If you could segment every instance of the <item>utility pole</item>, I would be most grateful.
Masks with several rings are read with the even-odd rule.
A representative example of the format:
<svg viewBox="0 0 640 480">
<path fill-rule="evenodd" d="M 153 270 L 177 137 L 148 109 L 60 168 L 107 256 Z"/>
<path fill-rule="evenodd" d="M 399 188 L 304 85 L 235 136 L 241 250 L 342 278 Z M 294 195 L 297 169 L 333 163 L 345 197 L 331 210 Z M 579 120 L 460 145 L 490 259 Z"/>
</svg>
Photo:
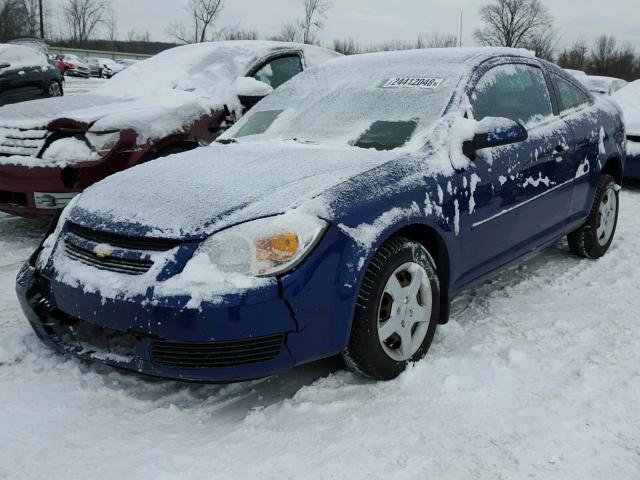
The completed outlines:
<svg viewBox="0 0 640 480">
<path fill-rule="evenodd" d="M 44 19 L 43 4 L 43 0 L 39 0 L 39 10 L 40 30 L 40 36 L 43 41 L 45 37 L 44 26 Z"/>
<path fill-rule="evenodd" d="M 460 24 L 459 43 L 459 47 L 462 47 L 462 43 L 463 25 L 463 10 L 461 10 L 460 19 Z"/>
</svg>

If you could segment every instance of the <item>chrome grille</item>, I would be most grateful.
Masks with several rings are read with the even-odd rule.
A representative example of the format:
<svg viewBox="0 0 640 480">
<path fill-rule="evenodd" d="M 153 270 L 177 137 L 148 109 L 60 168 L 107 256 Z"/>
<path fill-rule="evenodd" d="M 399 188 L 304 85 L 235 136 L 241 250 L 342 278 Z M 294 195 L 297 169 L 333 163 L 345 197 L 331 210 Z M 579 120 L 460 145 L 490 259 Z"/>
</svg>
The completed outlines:
<svg viewBox="0 0 640 480">
<path fill-rule="evenodd" d="M 153 261 L 144 259 L 138 260 L 127 260 L 111 256 L 103 257 L 99 256 L 92 251 L 81 248 L 66 241 L 65 246 L 65 251 L 68 257 L 89 266 L 104 270 L 130 275 L 141 275 L 149 271 L 153 265 Z"/>
<path fill-rule="evenodd" d="M 65 242 L 65 253 L 71 259 L 96 268 L 129 275 L 142 275 L 148 272 L 154 263 L 149 256 L 149 252 L 166 252 L 180 245 L 178 240 L 130 237 L 95 230 L 69 222 L 67 226 L 68 232 Z M 107 245 L 114 250 L 119 250 L 121 255 L 113 255 L 113 252 L 106 255 L 98 255 L 94 249 L 98 245 Z"/>
<path fill-rule="evenodd" d="M 36 129 L 32 130 L 14 129 L 3 129 L 2 139 L 0 142 L 0 156 L 11 156 L 15 155 L 29 157 L 37 157 L 40 153 L 44 146 L 47 138 L 50 134 L 50 131 Z"/>
</svg>

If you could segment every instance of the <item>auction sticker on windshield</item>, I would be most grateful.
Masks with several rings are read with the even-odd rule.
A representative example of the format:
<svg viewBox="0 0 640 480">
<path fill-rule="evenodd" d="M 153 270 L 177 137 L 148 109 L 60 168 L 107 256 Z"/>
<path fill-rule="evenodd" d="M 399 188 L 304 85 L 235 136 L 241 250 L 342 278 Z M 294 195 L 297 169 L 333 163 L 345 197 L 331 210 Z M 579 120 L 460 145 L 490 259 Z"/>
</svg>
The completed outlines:
<svg viewBox="0 0 640 480">
<path fill-rule="evenodd" d="M 396 77 L 388 79 L 382 86 L 382 88 L 410 88 L 433 89 L 437 88 L 444 80 L 441 78 L 413 77 Z"/>
</svg>

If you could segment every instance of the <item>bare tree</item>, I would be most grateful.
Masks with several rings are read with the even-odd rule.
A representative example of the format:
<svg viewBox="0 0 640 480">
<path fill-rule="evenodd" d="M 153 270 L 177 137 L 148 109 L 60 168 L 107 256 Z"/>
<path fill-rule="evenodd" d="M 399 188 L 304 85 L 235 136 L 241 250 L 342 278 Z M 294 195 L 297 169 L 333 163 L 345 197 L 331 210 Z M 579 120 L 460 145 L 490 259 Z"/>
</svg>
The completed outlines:
<svg viewBox="0 0 640 480">
<path fill-rule="evenodd" d="M 496 0 L 496 2 L 481 7 L 479 14 L 481 19 L 485 27 L 473 33 L 475 38 L 482 46 L 523 47 L 533 38 L 553 27 L 553 18 L 547 8 L 538 0 Z"/>
<path fill-rule="evenodd" d="M 303 43 L 307 44 L 314 43 L 315 39 L 315 35 L 314 30 L 318 30 L 323 28 L 324 24 L 323 22 L 329 9 L 331 8 L 331 3 L 327 0 L 303 0 L 304 12 L 303 16 L 299 21 L 302 38 Z"/>
<path fill-rule="evenodd" d="M 554 61 L 556 51 L 559 40 L 558 35 L 554 29 L 547 29 L 539 32 L 529 38 L 522 46 L 534 52 L 538 58 L 550 61 Z"/>
<path fill-rule="evenodd" d="M 344 55 L 352 55 L 362 53 L 362 48 L 357 44 L 353 38 L 350 38 L 342 40 L 337 39 L 333 41 L 333 49 L 338 52 Z"/>
<path fill-rule="evenodd" d="M 118 21 L 116 12 L 112 7 L 106 16 L 104 23 L 106 28 L 108 38 L 112 44 L 115 51 L 118 38 Z"/>
<path fill-rule="evenodd" d="M 234 26 L 228 26 L 221 29 L 216 33 L 215 38 L 217 40 L 258 40 L 260 37 L 256 30 L 249 30 L 243 29 L 239 24 Z"/>
<path fill-rule="evenodd" d="M 298 21 L 291 22 L 285 22 L 282 26 L 281 30 L 277 35 L 272 38 L 275 40 L 286 42 L 297 42 L 301 41 L 302 35 L 300 25 Z"/>
<path fill-rule="evenodd" d="M 562 51 L 559 55 L 557 61 L 560 66 L 564 68 L 585 71 L 588 66 L 588 58 L 589 48 L 583 39 L 577 39 L 571 47 Z"/>
<path fill-rule="evenodd" d="M 103 21 L 110 4 L 107 0 L 65 0 L 61 8 L 64 20 L 67 26 L 69 35 L 74 43 L 81 44 L 89 40 L 98 25 Z"/>
<path fill-rule="evenodd" d="M 0 41 L 5 41 L 15 37 L 28 34 L 29 27 L 28 14 L 23 0 L 0 0 Z"/>
<path fill-rule="evenodd" d="M 201 43 L 207 41 L 211 38 L 210 31 L 213 24 L 220 14 L 224 5 L 223 0 L 188 0 L 186 8 L 190 18 L 190 26 L 186 26 L 179 22 L 175 22 L 169 25 L 167 32 L 181 42 L 186 43 Z"/>
<path fill-rule="evenodd" d="M 458 35 L 448 34 L 435 33 L 430 35 L 423 39 L 423 46 L 418 48 L 448 48 L 457 47 L 459 42 Z"/>
<path fill-rule="evenodd" d="M 610 66 L 615 59 L 617 42 L 613 36 L 603 35 L 597 39 L 590 52 L 590 61 L 592 69 L 597 73 L 601 75 L 607 75 Z"/>
</svg>

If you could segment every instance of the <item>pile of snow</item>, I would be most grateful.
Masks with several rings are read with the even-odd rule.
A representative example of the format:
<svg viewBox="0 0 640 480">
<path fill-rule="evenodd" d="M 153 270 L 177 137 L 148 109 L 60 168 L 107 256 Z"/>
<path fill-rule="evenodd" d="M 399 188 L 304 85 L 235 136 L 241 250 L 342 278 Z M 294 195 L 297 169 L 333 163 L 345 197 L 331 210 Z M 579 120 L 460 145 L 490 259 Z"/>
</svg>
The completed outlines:
<svg viewBox="0 0 640 480">
<path fill-rule="evenodd" d="M 49 63 L 47 57 L 43 54 L 37 51 L 32 48 L 20 45 L 8 44 L 0 44 L 0 64 L 9 64 L 10 66 L 4 69 L 0 69 L 0 75 L 7 69 L 15 70 L 23 68 L 28 68 L 39 67 L 44 71 L 52 67 Z"/>
<path fill-rule="evenodd" d="M 365 381 L 330 362 L 315 363 L 269 379 L 230 385 L 191 385 L 146 379 L 55 354 L 38 340 L 23 317 L 13 291 L 15 273 L 38 243 L 46 228 L 42 223 L 0 216 L 0 437 L 0 478 L 23 479 L 207 479 L 212 477 L 229 479 L 428 478 L 470 480 L 482 478 L 635 479 L 639 472 L 638 395 L 640 388 L 640 330 L 638 326 L 640 271 L 639 235 L 640 190 L 623 190 L 619 230 L 610 253 L 596 263 L 571 256 L 565 243 L 559 243 L 531 261 L 501 273 L 463 293 L 451 323 L 439 327 L 430 355 L 396 380 L 384 383 Z"/>
<path fill-rule="evenodd" d="M 621 107 L 624 113 L 626 127 L 628 135 L 640 135 L 640 80 L 637 80 L 627 85 L 614 94 L 612 97 Z"/>
<path fill-rule="evenodd" d="M 62 97 L 0 107 L 0 127 L 21 128 L 27 129 L 44 128 L 52 121 L 60 118 L 71 119 L 91 126 L 90 132 L 132 129 L 137 132 L 137 144 L 142 145 L 151 139 L 162 138 L 185 129 L 201 118 L 226 106 L 240 116 L 243 108 L 239 101 L 237 88 L 247 86 L 234 83 L 238 78 L 248 74 L 257 61 L 272 53 L 294 50 L 304 51 L 306 65 L 310 67 L 334 58 L 339 54 L 322 48 L 291 43 L 260 41 L 230 41 L 190 45 L 173 48 L 144 61 L 136 63 L 89 94 L 76 96 L 72 98 Z M 31 165 L 33 161 L 13 157 L 12 163 Z M 35 52 L 25 47 L 6 46 L 12 48 L 26 49 L 33 56 Z M 267 85 L 263 92 L 270 92 Z"/>
</svg>

